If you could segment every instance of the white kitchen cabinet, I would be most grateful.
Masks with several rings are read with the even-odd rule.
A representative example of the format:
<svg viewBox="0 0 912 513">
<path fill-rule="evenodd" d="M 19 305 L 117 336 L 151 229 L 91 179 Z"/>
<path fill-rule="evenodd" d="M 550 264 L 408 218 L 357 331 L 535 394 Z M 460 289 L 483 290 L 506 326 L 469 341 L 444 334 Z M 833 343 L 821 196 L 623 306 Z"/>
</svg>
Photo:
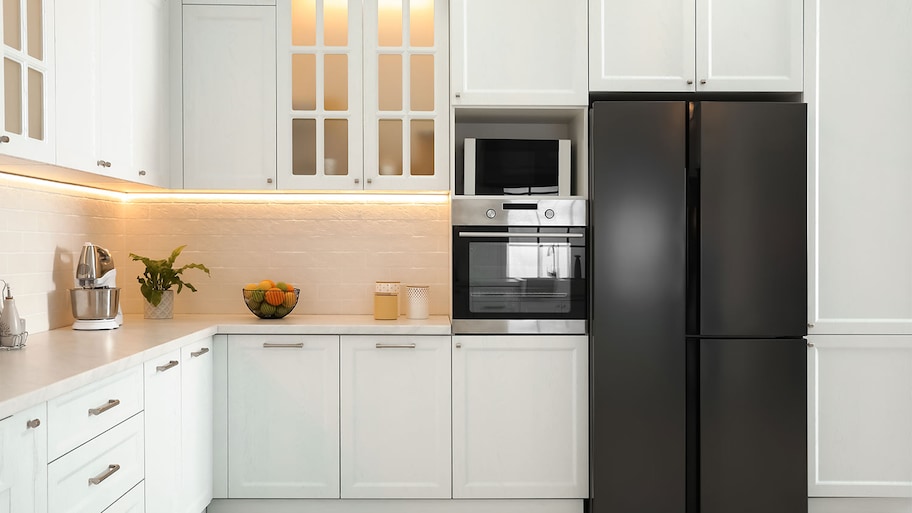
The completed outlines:
<svg viewBox="0 0 912 513">
<path fill-rule="evenodd" d="M 204 510 L 213 498 L 213 397 L 214 396 L 212 338 L 207 338 L 183 347 L 180 354 L 181 370 L 181 455 L 180 459 L 181 475 L 179 509 L 170 510 L 186 513 L 198 513 Z"/>
<path fill-rule="evenodd" d="M 339 498 L 339 336 L 253 335 L 230 335 L 228 339 L 228 395 L 227 399 L 228 429 L 228 498 Z"/>
<path fill-rule="evenodd" d="M 144 502 L 146 482 L 144 481 L 136 485 L 127 493 L 119 499 L 107 509 L 102 513 L 143 513 L 147 510 Z"/>
<path fill-rule="evenodd" d="M 589 3 L 589 89 L 593 91 L 618 92 L 719 92 L 723 91 L 778 92 L 800 92 L 803 87 L 803 0 L 648 0 L 633 2 L 622 0 L 594 0 Z"/>
<path fill-rule="evenodd" d="M 132 2 L 113 0 L 75 0 L 56 3 L 55 31 L 56 67 L 56 124 L 57 130 L 56 165 L 123 180 L 161 186 L 170 185 L 170 176 L 166 169 L 167 119 L 167 94 L 168 5 L 166 0 L 139 0 Z"/>
<path fill-rule="evenodd" d="M 451 73 L 451 93 L 453 106 L 583 106 L 588 104 L 587 71 L 587 0 L 555 1 L 543 0 L 451 0 L 450 5 L 452 60 Z"/>
<path fill-rule="evenodd" d="M 148 491 L 145 500 L 145 510 L 151 513 L 168 513 L 181 511 L 181 495 L 173 492 L 181 488 L 181 362 L 180 350 L 176 350 L 144 363 L 143 370 L 144 383 L 145 487 Z"/>
<path fill-rule="evenodd" d="M 912 173 L 908 172 L 912 158 L 912 125 L 909 121 L 912 114 L 912 61 L 908 57 L 912 42 L 912 13 L 906 0 L 888 0 L 865 9 L 834 0 L 810 1 L 807 17 L 810 34 L 806 99 L 809 110 L 808 158 L 809 268 L 808 304 L 809 334 L 912 334 L 912 230 L 908 229 L 912 214 Z M 858 101 L 856 80 L 873 79 L 878 83 L 878 94 Z"/>
<path fill-rule="evenodd" d="M 808 337 L 810 345 L 808 360 L 808 495 L 813 497 L 912 497 L 912 361 L 912 336 L 866 335 L 817 335 Z"/>
<path fill-rule="evenodd" d="M 53 0 L 3 0 L 0 15 L 0 31 L 3 62 L 0 68 L 0 123 L 0 154 L 46 163 L 53 163 L 55 159 L 55 79 L 54 4 Z"/>
<path fill-rule="evenodd" d="M 588 498 L 588 338 L 584 336 L 453 336 L 453 498 Z"/>
<path fill-rule="evenodd" d="M 450 336 L 342 336 L 341 341 L 341 498 L 451 498 L 450 383 Z"/>
<path fill-rule="evenodd" d="M 399 190 L 447 190 L 449 186 L 448 150 L 449 112 L 446 91 L 448 63 L 447 6 L 444 0 L 414 0 L 406 4 L 373 0 L 343 0 L 306 2 L 278 1 L 278 94 L 279 108 L 278 143 L 278 189 Z"/>
<path fill-rule="evenodd" d="M 47 426 L 46 404 L 42 403 L 33 407 L 0 420 L 0 511 L 7 513 L 47 513 Z"/>
<path fill-rule="evenodd" d="M 182 5 L 182 21 L 183 189 L 276 189 L 276 7 L 264 5 Z"/>
</svg>

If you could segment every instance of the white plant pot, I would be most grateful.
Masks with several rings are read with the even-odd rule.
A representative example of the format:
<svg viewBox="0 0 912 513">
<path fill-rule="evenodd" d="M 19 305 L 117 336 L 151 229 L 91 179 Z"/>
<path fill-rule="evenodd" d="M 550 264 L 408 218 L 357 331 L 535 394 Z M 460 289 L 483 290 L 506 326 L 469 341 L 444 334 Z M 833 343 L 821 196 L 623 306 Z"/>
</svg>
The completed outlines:
<svg viewBox="0 0 912 513">
<path fill-rule="evenodd" d="M 144 318 L 149 319 L 169 319 L 173 318 L 174 291 L 172 290 L 163 291 L 163 292 L 161 301 L 158 306 L 154 306 L 149 302 L 144 300 Z"/>
</svg>

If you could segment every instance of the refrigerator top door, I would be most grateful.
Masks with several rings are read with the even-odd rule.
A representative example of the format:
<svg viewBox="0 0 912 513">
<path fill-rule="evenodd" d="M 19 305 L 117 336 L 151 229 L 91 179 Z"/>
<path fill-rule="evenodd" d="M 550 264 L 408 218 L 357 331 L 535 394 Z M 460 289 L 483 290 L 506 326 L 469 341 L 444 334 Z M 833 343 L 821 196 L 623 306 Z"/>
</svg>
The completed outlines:
<svg viewBox="0 0 912 513">
<path fill-rule="evenodd" d="M 691 160 L 699 163 L 699 334 L 704 337 L 792 337 L 805 335 L 807 328 L 806 160 L 806 105 L 798 103 L 701 102 L 697 107 L 694 125 L 698 131 L 699 146 Z"/>
</svg>

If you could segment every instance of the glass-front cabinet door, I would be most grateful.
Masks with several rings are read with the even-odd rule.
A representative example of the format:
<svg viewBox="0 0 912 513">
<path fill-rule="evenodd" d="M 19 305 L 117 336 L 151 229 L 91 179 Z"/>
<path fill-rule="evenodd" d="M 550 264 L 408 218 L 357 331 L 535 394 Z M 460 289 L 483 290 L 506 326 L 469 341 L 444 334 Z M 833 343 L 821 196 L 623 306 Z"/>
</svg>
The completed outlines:
<svg viewBox="0 0 912 513">
<path fill-rule="evenodd" d="M 277 32 L 278 46 L 278 123 L 277 188 L 282 189 L 362 189 L 362 59 L 361 0 L 280 0 Z"/>
<path fill-rule="evenodd" d="M 280 0 L 278 21 L 278 189 L 381 190 L 449 190 L 448 159 L 448 111 L 446 93 L 440 89 L 447 84 L 447 10 L 445 0 Z"/>
<path fill-rule="evenodd" d="M 53 130 L 49 125 L 54 96 L 53 63 L 53 46 L 48 27 L 53 27 L 53 3 L 49 0 L 0 0 L 0 35 L 2 39 L 2 65 L 0 69 L 0 83 L 3 99 L 0 103 L 0 153 L 48 163 L 54 162 Z"/>
<path fill-rule="evenodd" d="M 364 175 L 367 189 L 445 190 L 449 188 L 447 151 L 448 143 L 448 107 L 446 90 L 448 63 L 447 3 L 442 0 L 375 0 L 364 4 L 365 138 Z"/>
</svg>

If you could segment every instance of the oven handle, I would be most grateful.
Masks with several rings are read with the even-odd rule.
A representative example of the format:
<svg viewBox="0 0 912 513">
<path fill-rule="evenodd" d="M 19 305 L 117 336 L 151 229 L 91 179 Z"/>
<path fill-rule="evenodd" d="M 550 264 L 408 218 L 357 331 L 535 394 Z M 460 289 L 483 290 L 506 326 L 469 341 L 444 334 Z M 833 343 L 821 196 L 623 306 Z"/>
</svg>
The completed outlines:
<svg viewBox="0 0 912 513">
<path fill-rule="evenodd" d="M 527 233 L 505 232 L 458 232 L 458 237 L 471 238 L 556 238 L 582 238 L 585 236 L 580 233 Z"/>
</svg>

